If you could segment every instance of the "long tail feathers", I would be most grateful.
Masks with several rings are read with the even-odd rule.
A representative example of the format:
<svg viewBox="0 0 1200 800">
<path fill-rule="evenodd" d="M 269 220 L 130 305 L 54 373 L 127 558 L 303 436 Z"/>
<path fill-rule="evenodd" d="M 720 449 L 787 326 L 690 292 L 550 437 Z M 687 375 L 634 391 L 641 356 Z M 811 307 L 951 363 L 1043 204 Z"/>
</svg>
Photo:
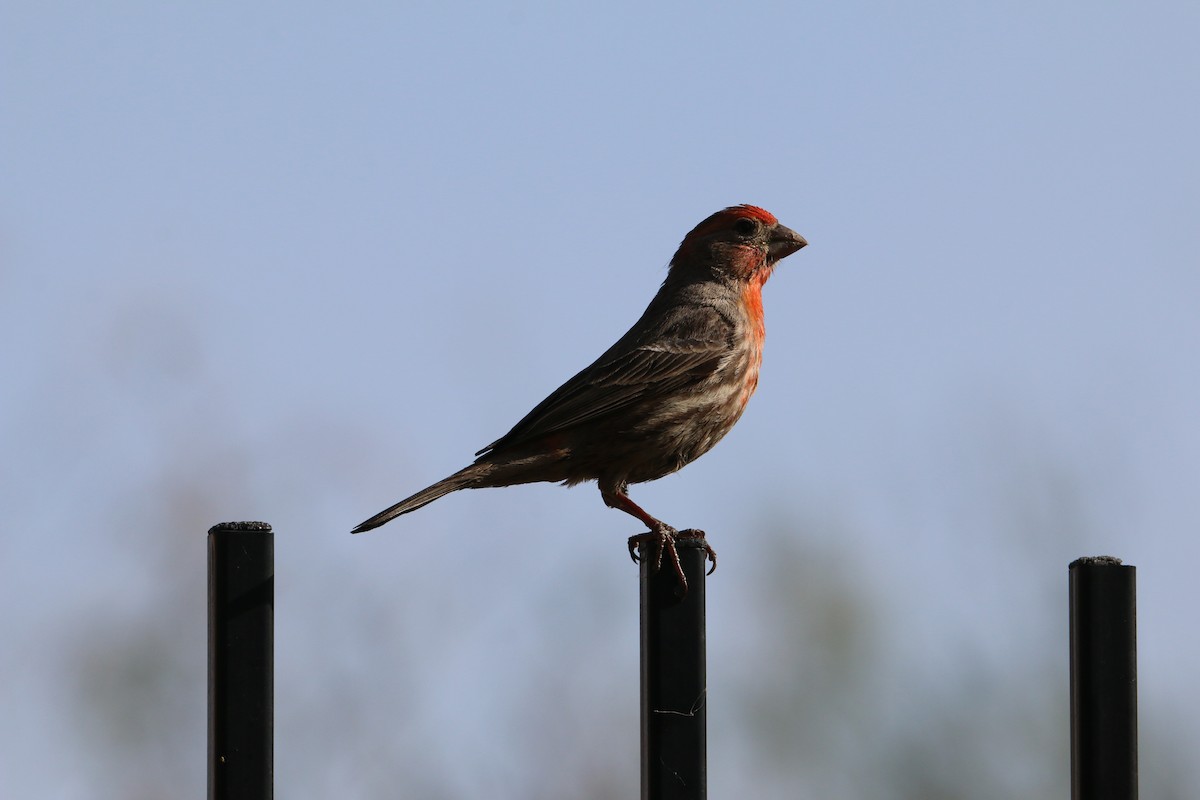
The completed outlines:
<svg viewBox="0 0 1200 800">
<path fill-rule="evenodd" d="M 361 523 L 353 529 L 351 533 L 361 533 L 378 527 L 398 516 L 418 509 L 454 491 L 470 487 L 477 480 L 488 465 L 473 464 L 401 501 Z"/>
</svg>

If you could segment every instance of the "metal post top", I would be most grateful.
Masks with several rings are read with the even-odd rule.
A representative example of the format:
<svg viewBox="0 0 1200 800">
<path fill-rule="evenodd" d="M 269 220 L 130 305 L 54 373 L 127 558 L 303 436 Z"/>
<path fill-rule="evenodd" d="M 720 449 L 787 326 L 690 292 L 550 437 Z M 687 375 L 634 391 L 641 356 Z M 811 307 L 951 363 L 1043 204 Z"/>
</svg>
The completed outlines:
<svg viewBox="0 0 1200 800">
<path fill-rule="evenodd" d="M 229 522 L 219 523 L 211 527 L 208 532 L 209 534 L 225 532 L 249 532 L 270 533 L 272 529 L 269 523 L 258 521 L 243 521 L 239 522 Z"/>
<path fill-rule="evenodd" d="M 1080 567 L 1097 567 L 1114 566 L 1119 567 L 1124 566 L 1121 559 L 1113 556 L 1087 556 L 1078 558 L 1070 563 L 1068 568 L 1073 569 Z"/>
</svg>

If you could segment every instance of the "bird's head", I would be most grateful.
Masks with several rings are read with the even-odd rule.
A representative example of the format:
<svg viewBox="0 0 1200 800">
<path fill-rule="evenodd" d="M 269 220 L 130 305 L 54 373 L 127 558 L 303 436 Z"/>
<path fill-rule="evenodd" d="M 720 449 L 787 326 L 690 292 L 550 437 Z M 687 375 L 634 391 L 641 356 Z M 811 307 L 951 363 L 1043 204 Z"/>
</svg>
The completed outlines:
<svg viewBox="0 0 1200 800">
<path fill-rule="evenodd" d="M 806 246 L 807 242 L 803 237 L 780 223 L 770 212 L 758 207 L 742 204 L 718 211 L 701 222 L 685 237 L 671 262 L 671 272 L 710 274 L 722 278 L 747 281 L 753 278 L 763 281 L 778 261 Z"/>
</svg>

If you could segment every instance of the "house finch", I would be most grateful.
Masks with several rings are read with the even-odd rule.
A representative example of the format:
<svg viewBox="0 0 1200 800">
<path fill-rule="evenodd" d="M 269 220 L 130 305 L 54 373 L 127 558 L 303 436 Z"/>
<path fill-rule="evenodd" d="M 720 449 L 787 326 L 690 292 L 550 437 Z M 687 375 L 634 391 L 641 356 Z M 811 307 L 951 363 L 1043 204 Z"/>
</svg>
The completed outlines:
<svg viewBox="0 0 1200 800">
<path fill-rule="evenodd" d="M 757 385 L 764 338 L 764 322 L 761 289 L 778 261 L 805 246 L 807 241 L 761 208 L 742 204 L 713 213 L 686 235 L 673 258 L 663 284 L 637 323 L 599 358 L 547 397 L 502 437 L 476 453 L 476 462 L 362 522 L 352 532 L 368 531 L 457 490 L 551 481 L 569 486 L 595 479 L 606 505 L 632 514 L 650 530 L 629 539 L 630 554 L 639 543 L 657 547 L 656 567 L 666 552 L 686 591 L 675 543 L 678 538 L 698 539 L 715 565 L 715 555 L 699 530 L 678 531 L 644 511 L 626 493 L 630 484 L 655 480 L 683 467 L 712 448 L 735 425 Z"/>
</svg>

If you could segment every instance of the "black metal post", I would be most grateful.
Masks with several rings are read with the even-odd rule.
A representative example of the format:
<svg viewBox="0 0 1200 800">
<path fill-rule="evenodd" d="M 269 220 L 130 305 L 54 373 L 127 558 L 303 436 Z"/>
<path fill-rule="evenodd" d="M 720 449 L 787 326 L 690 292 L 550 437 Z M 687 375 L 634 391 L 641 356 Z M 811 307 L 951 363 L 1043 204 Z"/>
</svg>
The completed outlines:
<svg viewBox="0 0 1200 800">
<path fill-rule="evenodd" d="M 219 523 L 208 531 L 208 658 L 208 796 L 210 800 L 271 800 L 273 793 L 273 535 L 270 525 L 262 522 Z"/>
<path fill-rule="evenodd" d="M 1073 800 L 1136 800 L 1138 793 L 1136 657 L 1136 569 L 1111 556 L 1080 558 L 1069 565 L 1071 712 L 1071 776 Z"/>
<path fill-rule="evenodd" d="M 704 800 L 707 795 L 706 742 L 705 550 L 697 543 L 683 539 L 677 543 L 680 561 L 688 583 L 688 593 L 681 599 L 678 577 L 667 563 L 655 573 L 647 546 L 640 549 L 641 715 L 641 783 L 643 800 Z"/>
</svg>

